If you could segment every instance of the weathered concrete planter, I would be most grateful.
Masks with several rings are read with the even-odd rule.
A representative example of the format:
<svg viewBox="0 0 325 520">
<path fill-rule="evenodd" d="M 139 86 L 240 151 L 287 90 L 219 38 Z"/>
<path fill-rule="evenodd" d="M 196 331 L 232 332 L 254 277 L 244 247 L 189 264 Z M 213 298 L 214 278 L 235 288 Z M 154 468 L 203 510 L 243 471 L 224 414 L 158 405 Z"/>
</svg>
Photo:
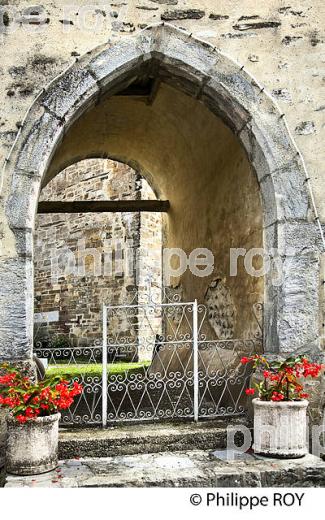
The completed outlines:
<svg viewBox="0 0 325 520">
<path fill-rule="evenodd" d="M 264 401 L 257 399 L 253 399 L 254 413 L 254 453 L 262 455 L 283 458 L 298 458 L 308 454 L 307 443 L 307 419 L 306 414 L 308 405 L 308 401 L 304 400 L 298 401 L 284 401 L 280 402 Z"/>
<path fill-rule="evenodd" d="M 5 452 L 6 446 L 7 430 L 6 417 L 8 413 L 6 409 L 2 407 L 0 407 L 0 468 L 4 467 L 5 461 Z"/>
<path fill-rule="evenodd" d="M 57 466 L 58 460 L 58 426 L 60 414 L 58 413 L 47 417 L 41 417 L 21 425 L 16 419 L 10 416 L 7 417 L 7 426 L 8 432 L 6 458 L 6 472 L 19 475 L 30 475 L 43 473 L 52 470 Z"/>
</svg>

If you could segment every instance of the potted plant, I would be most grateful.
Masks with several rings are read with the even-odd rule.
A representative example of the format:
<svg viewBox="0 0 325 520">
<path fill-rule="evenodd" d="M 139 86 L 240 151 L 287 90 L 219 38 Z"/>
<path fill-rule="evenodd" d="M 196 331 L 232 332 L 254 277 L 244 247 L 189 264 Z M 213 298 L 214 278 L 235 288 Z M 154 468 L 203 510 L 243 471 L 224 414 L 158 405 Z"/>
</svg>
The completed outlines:
<svg viewBox="0 0 325 520">
<path fill-rule="evenodd" d="M 320 364 L 310 362 L 306 355 L 293 356 L 281 361 L 269 361 L 261 355 L 255 355 L 250 357 L 244 357 L 240 360 L 242 364 L 252 363 L 253 369 L 258 370 L 262 375 L 262 379 L 255 384 L 258 397 L 253 399 L 254 413 L 254 452 L 261 455 L 285 458 L 296 458 L 304 456 L 307 452 L 307 420 L 308 394 L 304 391 L 303 380 L 310 377 L 317 378 L 324 367 Z M 247 388 L 246 395 L 255 395 L 255 388 Z"/>
<path fill-rule="evenodd" d="M 60 415 L 59 410 L 69 408 L 75 397 L 82 392 L 82 387 L 77 381 L 71 382 L 67 381 L 58 376 L 45 379 L 39 382 L 34 382 L 21 371 L 7 365 L 2 365 L 0 381 L 0 405 L 9 411 L 6 417 L 7 425 L 6 472 L 21 475 L 30 475 L 42 473 L 52 470 L 57 466 L 58 452 L 58 426 Z"/>
</svg>

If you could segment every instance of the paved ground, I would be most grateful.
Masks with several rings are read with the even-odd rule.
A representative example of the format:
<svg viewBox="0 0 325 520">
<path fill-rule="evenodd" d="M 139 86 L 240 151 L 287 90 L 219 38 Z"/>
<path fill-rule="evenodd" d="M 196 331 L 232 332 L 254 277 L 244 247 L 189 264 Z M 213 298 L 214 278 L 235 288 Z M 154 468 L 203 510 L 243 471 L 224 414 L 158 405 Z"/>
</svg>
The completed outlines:
<svg viewBox="0 0 325 520">
<path fill-rule="evenodd" d="M 267 486 L 280 487 L 284 486 L 289 487 L 325 487 L 325 463 L 314 456 L 308 455 L 300 459 L 292 460 L 282 460 L 258 457 L 251 454 L 235 454 L 235 460 L 226 460 L 235 453 L 219 450 L 213 453 L 202 450 L 194 451 L 166 452 L 99 458 L 72 459 L 60 462 L 57 470 L 38 476 L 26 477 L 7 476 L 5 487 L 49 487 L 58 488 L 81 487 L 225 487 L 263 487 Z"/>
</svg>

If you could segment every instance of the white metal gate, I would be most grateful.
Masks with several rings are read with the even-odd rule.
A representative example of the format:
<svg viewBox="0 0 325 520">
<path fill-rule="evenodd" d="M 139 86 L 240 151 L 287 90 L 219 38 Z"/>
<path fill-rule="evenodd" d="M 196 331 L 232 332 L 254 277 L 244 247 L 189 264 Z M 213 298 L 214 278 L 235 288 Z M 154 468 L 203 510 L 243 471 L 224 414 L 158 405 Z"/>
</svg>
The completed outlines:
<svg viewBox="0 0 325 520">
<path fill-rule="evenodd" d="M 211 329 L 209 325 L 207 308 L 194 302 L 181 302 L 175 298 L 162 302 L 154 302 L 149 296 L 143 304 L 103 305 L 103 333 L 102 342 L 90 347 L 73 348 L 38 345 L 35 354 L 46 361 L 49 373 L 59 373 L 76 379 L 83 384 L 84 390 L 71 409 L 63 413 L 62 423 L 69 425 L 105 425 L 123 422 L 183 419 L 191 419 L 197 421 L 201 418 L 210 418 L 241 415 L 245 413 L 245 390 L 249 383 L 250 372 L 247 366 L 240 363 L 240 358 L 262 350 L 261 323 L 261 304 L 255 305 L 254 314 L 259 325 L 253 338 L 245 339 L 229 339 L 221 340 L 211 339 Z"/>
<path fill-rule="evenodd" d="M 155 303 L 151 302 L 139 305 L 103 306 L 103 423 L 125 420 L 151 420 L 169 418 L 198 418 L 198 320 L 197 303 L 183 303 L 179 302 Z M 129 370 L 114 372 L 115 368 L 119 362 L 130 363 Z"/>
</svg>

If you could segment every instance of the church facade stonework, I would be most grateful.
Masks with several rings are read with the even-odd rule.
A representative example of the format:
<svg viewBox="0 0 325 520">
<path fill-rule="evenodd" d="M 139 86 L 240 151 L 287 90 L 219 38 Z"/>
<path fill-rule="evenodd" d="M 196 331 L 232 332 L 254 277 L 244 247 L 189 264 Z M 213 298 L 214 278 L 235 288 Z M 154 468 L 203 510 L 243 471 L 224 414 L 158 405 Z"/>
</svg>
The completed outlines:
<svg viewBox="0 0 325 520">
<path fill-rule="evenodd" d="M 0 360 L 30 363 L 33 348 L 34 298 L 34 247 L 36 214 L 40 191 L 58 174 L 78 161 L 100 157 L 123 163 L 135 169 L 149 184 L 158 198 L 169 200 L 171 208 L 164 223 L 164 246 L 183 249 L 188 256 L 194 248 L 206 248 L 214 252 L 215 268 L 207 280 L 186 273 L 173 282 L 181 285 L 184 301 L 208 298 L 215 306 L 215 313 L 221 312 L 214 293 L 218 286 L 226 312 L 223 334 L 245 335 L 248 311 L 252 304 L 262 300 L 264 308 L 264 352 L 271 356 L 285 356 L 293 352 L 306 353 L 316 360 L 324 360 L 324 288 L 322 227 L 325 221 L 325 186 L 323 177 L 324 107 L 322 98 L 324 45 L 322 1 L 314 0 L 309 7 L 298 0 L 285 7 L 280 0 L 271 0 L 258 6 L 250 0 L 239 5 L 228 0 L 217 3 L 209 1 L 160 2 L 145 0 L 124 2 L 114 7 L 99 1 L 92 2 L 93 11 L 76 13 L 60 3 L 45 1 L 30 13 L 28 2 L 1 2 L 0 39 L 6 51 L 0 69 L 1 98 L 0 135 L 1 176 L 0 323 Z M 254 248 L 264 251 L 271 267 L 259 277 L 248 272 L 243 259 Z M 317 382 L 314 394 L 314 409 L 321 415 L 324 393 L 322 382 Z M 237 277 L 230 273 L 230 252 L 241 250 Z M 274 264 L 282 276 L 274 276 Z"/>
</svg>

